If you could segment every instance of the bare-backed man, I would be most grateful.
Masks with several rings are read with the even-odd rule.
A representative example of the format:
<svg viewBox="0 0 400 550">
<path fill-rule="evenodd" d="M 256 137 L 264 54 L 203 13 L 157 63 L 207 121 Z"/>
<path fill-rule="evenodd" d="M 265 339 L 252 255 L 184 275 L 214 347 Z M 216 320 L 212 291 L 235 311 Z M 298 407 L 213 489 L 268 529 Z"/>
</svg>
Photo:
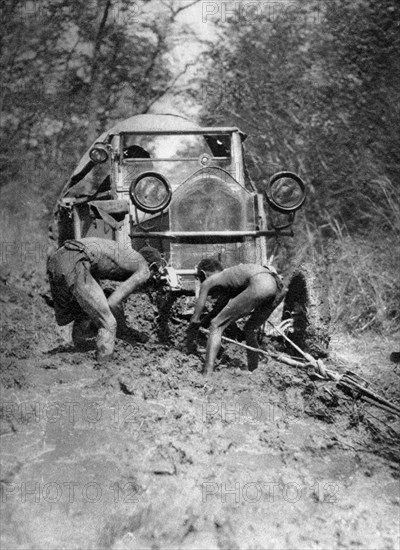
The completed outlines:
<svg viewBox="0 0 400 550">
<path fill-rule="evenodd" d="M 114 350 L 117 327 L 117 318 L 119 317 L 123 301 L 150 278 L 150 270 L 144 257 L 129 246 L 124 246 L 110 240 L 92 237 L 66 241 L 48 260 L 47 268 L 57 323 L 61 326 L 74 322 L 72 336 L 75 344 L 79 344 L 90 321 L 97 330 L 96 348 L 98 361 L 106 361 L 111 358 Z M 98 281 L 105 279 L 122 282 L 107 299 Z"/>
<path fill-rule="evenodd" d="M 212 292 L 226 297 L 219 312 L 211 322 L 206 354 L 204 373 L 208 374 L 212 373 L 217 355 L 220 348 L 222 334 L 227 327 L 239 319 L 250 315 L 244 329 L 246 342 L 250 346 L 258 349 L 257 330 L 267 319 L 282 300 L 284 295 L 283 286 L 281 279 L 274 269 L 256 264 L 241 264 L 225 269 L 216 259 L 203 259 L 197 267 L 197 276 L 202 282 L 199 295 L 188 331 L 188 348 L 193 350 L 193 345 L 200 323 L 200 319 L 209 293 Z M 258 352 L 247 350 L 248 368 L 251 372 L 258 367 Z"/>
</svg>

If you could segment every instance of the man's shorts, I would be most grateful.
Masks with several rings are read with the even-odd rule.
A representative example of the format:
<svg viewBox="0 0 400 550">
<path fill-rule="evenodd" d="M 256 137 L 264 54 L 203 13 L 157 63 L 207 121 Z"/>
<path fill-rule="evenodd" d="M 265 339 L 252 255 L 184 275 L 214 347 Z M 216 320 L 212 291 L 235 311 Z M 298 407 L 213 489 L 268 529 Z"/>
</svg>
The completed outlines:
<svg viewBox="0 0 400 550">
<path fill-rule="evenodd" d="M 70 240 L 65 242 L 63 246 L 54 253 L 48 260 L 47 269 L 51 292 L 54 303 L 54 307 L 57 324 L 61 326 L 66 325 L 75 320 L 84 313 L 74 296 L 74 290 L 80 283 L 80 281 L 84 281 L 90 271 L 91 263 L 90 257 L 82 244 L 76 241 Z"/>
</svg>

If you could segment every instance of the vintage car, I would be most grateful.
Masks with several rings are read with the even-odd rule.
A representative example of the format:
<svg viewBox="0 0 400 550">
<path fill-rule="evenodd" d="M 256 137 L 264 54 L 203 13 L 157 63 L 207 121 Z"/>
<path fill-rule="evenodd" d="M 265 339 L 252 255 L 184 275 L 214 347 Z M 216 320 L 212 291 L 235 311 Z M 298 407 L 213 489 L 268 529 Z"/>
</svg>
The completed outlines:
<svg viewBox="0 0 400 550">
<path fill-rule="evenodd" d="M 85 154 L 63 190 L 57 205 L 58 231 L 58 246 L 68 238 L 99 236 L 130 246 L 139 251 L 147 245 L 158 249 L 164 258 L 171 289 L 194 289 L 196 264 L 204 257 L 217 257 L 225 267 L 245 262 L 265 264 L 267 260 L 267 238 L 278 234 L 287 234 L 294 219 L 294 213 L 304 203 L 305 191 L 303 181 L 295 174 L 286 171 L 275 174 L 270 180 L 265 193 L 258 192 L 248 175 L 245 164 L 243 146 L 246 137 L 237 127 L 201 127 L 180 116 L 168 115 L 138 115 L 121 122 L 99 137 Z M 276 214 L 266 216 L 265 207 Z"/>
<path fill-rule="evenodd" d="M 197 282 L 195 276 L 197 263 L 205 257 L 217 257 L 225 267 L 247 262 L 263 265 L 268 261 L 268 239 L 278 235 L 290 235 L 295 213 L 303 204 L 305 197 L 305 185 L 298 175 L 285 171 L 274 174 L 256 187 L 250 178 L 246 167 L 243 143 L 247 136 L 236 127 L 202 127 L 180 116 L 166 115 L 138 115 L 123 121 L 101 135 L 83 156 L 76 169 L 64 187 L 56 207 L 53 239 L 59 247 L 66 239 L 94 236 L 115 240 L 123 246 L 130 246 L 139 251 L 152 246 L 161 253 L 163 264 L 161 281 L 164 287 L 173 292 L 195 293 Z M 296 291 L 307 291 L 307 282 L 300 277 L 294 285 Z M 289 299 L 290 311 L 294 310 L 298 299 Z"/>
</svg>

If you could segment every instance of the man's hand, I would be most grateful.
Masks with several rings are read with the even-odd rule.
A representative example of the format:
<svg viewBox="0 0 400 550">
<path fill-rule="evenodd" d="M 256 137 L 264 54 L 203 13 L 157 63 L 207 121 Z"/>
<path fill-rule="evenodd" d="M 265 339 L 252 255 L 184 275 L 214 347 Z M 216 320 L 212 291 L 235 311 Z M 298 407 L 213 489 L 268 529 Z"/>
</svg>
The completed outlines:
<svg viewBox="0 0 400 550">
<path fill-rule="evenodd" d="M 186 348 L 188 353 L 196 353 L 197 349 L 197 339 L 198 333 L 200 326 L 200 321 L 194 321 L 192 320 L 189 325 L 187 330 L 186 337 Z"/>
</svg>

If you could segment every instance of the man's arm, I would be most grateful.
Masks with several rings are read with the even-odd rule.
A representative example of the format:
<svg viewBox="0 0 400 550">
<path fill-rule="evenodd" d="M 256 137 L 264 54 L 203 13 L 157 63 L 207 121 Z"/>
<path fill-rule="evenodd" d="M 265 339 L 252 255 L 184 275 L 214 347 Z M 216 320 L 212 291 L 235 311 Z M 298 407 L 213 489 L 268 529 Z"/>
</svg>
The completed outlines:
<svg viewBox="0 0 400 550">
<path fill-rule="evenodd" d="M 150 277 L 150 271 L 146 262 L 144 260 L 140 264 L 139 269 L 135 273 L 122 283 L 118 287 L 110 296 L 108 299 L 108 302 L 111 310 L 116 308 L 137 288 L 146 282 Z"/>
<path fill-rule="evenodd" d="M 208 329 L 212 319 L 216 317 L 228 303 L 232 297 L 224 293 L 218 297 L 214 306 L 211 311 L 202 317 L 201 322 L 202 327 Z"/>
<path fill-rule="evenodd" d="M 191 323 L 200 323 L 200 318 L 202 313 L 204 309 L 207 298 L 210 291 L 217 286 L 221 286 L 221 284 L 223 279 L 222 272 L 213 275 L 206 279 L 201 285 L 200 290 L 199 297 L 196 304 L 194 313 L 191 319 Z"/>
</svg>

